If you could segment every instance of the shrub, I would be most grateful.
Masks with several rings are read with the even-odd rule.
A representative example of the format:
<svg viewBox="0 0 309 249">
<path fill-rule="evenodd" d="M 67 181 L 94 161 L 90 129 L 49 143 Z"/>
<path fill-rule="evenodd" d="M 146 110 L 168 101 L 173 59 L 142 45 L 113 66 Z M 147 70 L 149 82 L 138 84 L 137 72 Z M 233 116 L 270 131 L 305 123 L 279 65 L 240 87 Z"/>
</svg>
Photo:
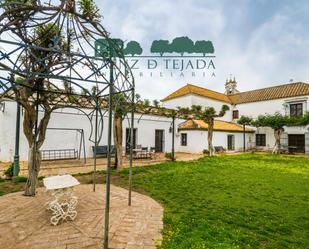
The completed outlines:
<svg viewBox="0 0 309 249">
<path fill-rule="evenodd" d="M 15 176 L 17 177 L 13 177 L 13 181 L 14 183 L 25 182 L 27 181 L 27 177 L 21 176 Z"/>
<path fill-rule="evenodd" d="M 9 167 L 5 170 L 4 175 L 8 177 L 13 177 L 13 175 L 14 163 L 11 163 Z"/>
<path fill-rule="evenodd" d="M 165 154 L 165 158 L 172 160 L 172 161 L 176 161 L 176 160 L 175 156 L 174 158 L 171 152 L 166 152 Z"/>
<path fill-rule="evenodd" d="M 208 155 L 209 155 L 209 150 L 205 149 L 203 150 L 203 154 Z"/>
</svg>

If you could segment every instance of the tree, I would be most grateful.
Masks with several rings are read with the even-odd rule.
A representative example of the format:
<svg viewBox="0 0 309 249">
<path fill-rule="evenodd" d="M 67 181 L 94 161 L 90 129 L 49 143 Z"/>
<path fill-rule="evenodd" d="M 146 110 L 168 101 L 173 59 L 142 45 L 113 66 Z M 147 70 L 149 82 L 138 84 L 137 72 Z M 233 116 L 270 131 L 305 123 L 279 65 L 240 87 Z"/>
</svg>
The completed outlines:
<svg viewBox="0 0 309 249">
<path fill-rule="evenodd" d="M 40 150 L 45 140 L 46 132 L 52 112 L 59 108 L 63 108 L 66 102 L 74 102 L 76 99 L 67 97 L 75 92 L 69 82 L 64 81 L 64 90 L 54 84 L 49 76 L 61 68 L 67 68 L 68 62 L 64 56 L 71 50 L 70 40 L 76 39 L 70 32 L 64 35 L 63 31 L 54 20 L 57 14 L 69 12 L 72 15 L 77 15 L 80 20 L 94 24 L 100 17 L 97 9 L 92 0 L 82 0 L 78 1 L 79 7 L 79 13 L 77 13 L 74 1 L 61 1 L 59 5 L 55 6 L 41 4 L 41 2 L 36 0 L 27 0 L 20 2 L 13 0 L 6 0 L 1 2 L 2 11 L 0 34 L 9 31 L 14 34 L 14 38 L 22 43 L 27 45 L 28 49 L 24 49 L 17 62 L 19 70 L 11 70 L 7 64 L 0 63 L 1 70 L 3 69 L 14 72 L 9 80 L 19 86 L 12 88 L 12 91 L 6 97 L 16 100 L 24 109 L 23 130 L 29 146 L 28 167 L 28 178 L 26 183 L 25 192 L 25 196 L 34 196 L 36 192 L 37 179 L 41 163 L 41 157 Z M 47 13 L 54 17 L 47 18 L 41 13 Z M 90 33 L 89 26 L 86 31 Z M 18 80 L 23 83 L 17 84 Z M 49 11 L 56 13 L 52 15 Z M 41 118 L 39 118 L 39 108 Z M 78 101 L 82 102 L 82 98 Z M 61 51 L 61 53 L 55 51 Z"/>
<path fill-rule="evenodd" d="M 246 129 L 245 131 L 246 127 L 244 126 L 248 125 L 252 125 L 251 124 L 253 120 L 251 117 L 246 116 L 242 116 L 238 119 L 237 123 L 243 125 L 243 150 L 245 153 L 246 149 Z"/>
<path fill-rule="evenodd" d="M 161 57 L 165 53 L 171 52 L 170 45 L 168 40 L 157 40 L 153 41 L 153 42 L 151 46 L 151 53 L 159 53 Z"/>
<path fill-rule="evenodd" d="M 155 99 L 154 101 L 153 99 L 153 106 L 155 107 L 159 107 L 160 105 L 160 101 L 159 101 Z"/>
<path fill-rule="evenodd" d="M 252 123 L 254 126 L 259 127 L 269 127 L 273 129 L 274 130 L 275 144 L 272 153 L 275 154 L 279 154 L 280 152 L 280 138 L 281 134 L 284 130 L 284 126 L 295 123 L 295 119 L 288 116 L 285 116 L 277 112 L 275 114 L 271 114 L 261 115 L 254 121 Z"/>
<path fill-rule="evenodd" d="M 214 53 L 214 48 L 212 42 L 210 41 L 200 40 L 202 41 L 196 41 L 194 45 L 194 52 L 197 53 L 202 53 L 204 57 L 206 53 Z"/>
<path fill-rule="evenodd" d="M 127 43 L 126 48 L 124 50 L 124 54 L 126 55 L 131 54 L 132 56 L 137 55 L 141 55 L 143 51 L 143 50 L 138 42 L 134 41 L 129 41 L 131 42 Z"/>
<path fill-rule="evenodd" d="M 184 116 L 188 115 L 188 117 L 202 120 L 208 124 L 208 144 L 209 156 L 213 156 L 214 154 L 214 150 L 212 142 L 213 138 L 214 120 L 214 119 L 219 117 L 223 117 L 229 109 L 228 105 L 223 105 L 218 114 L 216 111 L 213 107 L 207 107 L 203 109 L 200 105 L 194 105 L 190 108 L 192 109 L 186 108 L 178 108 L 178 113 Z"/>
<path fill-rule="evenodd" d="M 185 52 L 190 53 L 194 52 L 194 44 L 192 40 L 190 38 L 186 37 L 178 37 L 174 39 L 171 44 L 171 52 L 173 52 L 180 53 L 182 57 L 183 56 Z"/>
<path fill-rule="evenodd" d="M 114 142 L 116 150 L 116 161 L 115 168 L 117 169 L 122 167 L 123 165 L 122 155 L 123 153 L 122 145 L 123 135 L 123 131 L 122 124 L 123 120 L 127 114 L 131 109 L 131 105 L 130 105 L 128 100 L 124 94 L 120 93 L 119 94 L 115 94 L 113 97 L 114 109 L 114 120 L 113 124 L 114 130 Z"/>
</svg>

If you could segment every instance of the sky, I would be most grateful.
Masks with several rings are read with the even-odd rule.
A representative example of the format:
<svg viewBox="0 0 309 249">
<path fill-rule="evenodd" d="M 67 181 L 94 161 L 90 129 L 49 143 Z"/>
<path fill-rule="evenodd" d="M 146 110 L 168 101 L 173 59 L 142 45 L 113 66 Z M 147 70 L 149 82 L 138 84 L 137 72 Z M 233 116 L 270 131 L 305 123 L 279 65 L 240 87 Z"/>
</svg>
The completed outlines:
<svg viewBox="0 0 309 249">
<path fill-rule="evenodd" d="M 101 0 L 97 3 L 104 18 L 102 22 L 104 27 L 110 32 L 113 37 L 118 37 L 128 41 L 133 40 L 138 41 L 146 52 L 148 51 L 153 40 L 165 39 L 170 40 L 179 36 L 187 36 L 194 40 L 211 40 L 215 48 L 215 77 L 207 76 L 192 77 L 189 73 L 186 77 L 153 76 L 135 77 L 137 91 L 145 98 L 160 99 L 182 86 L 189 83 L 198 85 L 224 93 L 224 83 L 229 76 L 235 77 L 238 83 L 238 90 L 243 91 L 286 83 L 300 81 L 309 82 L 309 1 L 305 0 L 289 1 L 283 0 L 172 0 Z"/>
</svg>

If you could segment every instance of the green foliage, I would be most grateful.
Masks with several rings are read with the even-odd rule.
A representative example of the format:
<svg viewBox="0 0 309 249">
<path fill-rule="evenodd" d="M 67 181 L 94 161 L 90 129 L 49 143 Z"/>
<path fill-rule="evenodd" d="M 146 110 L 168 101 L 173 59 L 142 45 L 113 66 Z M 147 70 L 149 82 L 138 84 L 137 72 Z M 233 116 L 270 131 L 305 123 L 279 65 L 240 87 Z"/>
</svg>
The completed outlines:
<svg viewBox="0 0 309 249">
<path fill-rule="evenodd" d="M 214 48 L 212 42 L 210 41 L 200 40 L 202 41 L 196 41 L 194 47 L 194 52 L 197 53 L 202 53 L 204 57 L 206 53 L 214 53 Z"/>
<path fill-rule="evenodd" d="M 140 102 L 141 104 L 141 95 L 137 93 L 135 95 L 135 103 L 139 104 Z"/>
<path fill-rule="evenodd" d="M 119 117 L 124 118 L 124 117 L 127 113 L 131 111 L 131 105 L 126 97 L 123 93 L 120 93 L 113 95 L 113 104 L 115 117 Z"/>
<path fill-rule="evenodd" d="M 5 181 L 1 176 L 0 178 L 0 183 Z"/>
<path fill-rule="evenodd" d="M 303 117 L 301 119 L 300 124 L 303 125 L 309 125 L 309 112 L 305 113 Z"/>
<path fill-rule="evenodd" d="M 37 0 L 22 0 L 24 1 L 16 0 L 1 0 L 0 3 L 0 8 L 2 8 L 6 11 L 12 10 L 23 7 L 28 6 L 36 6 L 37 4 Z M 21 20 L 28 17 L 27 16 L 31 13 L 30 12 L 29 10 L 25 11 L 19 11 L 15 12 L 12 14 L 10 14 L 11 20 L 13 19 L 17 20 L 17 19 Z"/>
<path fill-rule="evenodd" d="M 283 115 L 277 112 L 278 113 L 272 114 L 260 115 L 256 120 L 252 122 L 253 125 L 257 127 L 270 127 L 275 130 L 282 130 L 284 126 L 294 123 L 292 122 L 293 120 L 295 121 L 292 117 L 292 119 L 288 116 Z"/>
<path fill-rule="evenodd" d="M 203 150 L 203 154 L 208 155 L 209 155 L 209 150 L 205 149 Z"/>
<path fill-rule="evenodd" d="M 212 107 L 205 107 L 204 110 L 201 106 L 197 105 L 192 105 L 191 109 L 187 109 L 186 111 L 189 113 L 191 113 L 194 118 L 203 120 L 207 123 L 211 121 L 215 118 L 224 116 L 227 110 L 228 112 L 229 108 L 227 105 L 222 105 L 221 109 L 218 114 L 215 109 Z M 181 110 L 182 113 L 184 110 Z"/>
<path fill-rule="evenodd" d="M 79 10 L 83 16 L 92 21 L 96 21 L 96 22 L 100 21 L 101 17 L 100 13 L 99 15 L 99 10 L 97 6 L 96 5 L 93 0 L 79 0 L 78 4 L 79 6 Z"/>
<path fill-rule="evenodd" d="M 245 125 L 250 125 L 252 123 L 253 119 L 251 117 L 242 115 L 237 121 L 238 124 Z"/>
<path fill-rule="evenodd" d="M 179 53 L 183 56 L 184 53 L 190 53 L 194 52 L 194 44 L 192 40 L 190 38 L 186 37 L 176 37 L 172 42 L 170 46 L 171 52 L 174 52 Z"/>
<path fill-rule="evenodd" d="M 159 53 L 161 57 L 165 53 L 167 53 L 172 52 L 170 46 L 169 41 L 167 40 L 157 40 L 153 41 L 153 42 L 151 46 L 151 53 Z"/>
<path fill-rule="evenodd" d="M 163 249 L 214 248 L 220 249 L 243 248 L 251 249 L 260 248 L 309 248 L 308 228 L 309 224 L 308 200 L 309 186 L 308 182 L 309 176 L 309 160 L 304 157 L 278 156 L 258 154 L 246 154 L 229 156 L 206 157 L 197 161 L 168 163 L 144 167 L 134 167 L 134 176 L 133 187 L 135 191 L 146 193 L 159 202 L 164 208 L 164 217 L 163 244 L 159 248 Z M 129 170 L 125 169 L 120 172 L 123 184 L 127 184 Z"/>
<path fill-rule="evenodd" d="M 143 104 L 145 107 L 149 107 L 150 105 L 150 100 L 149 99 L 145 99 L 143 100 Z"/>
<path fill-rule="evenodd" d="M 143 51 L 143 50 L 138 42 L 134 41 L 129 41 L 131 42 L 128 42 L 125 49 L 124 50 L 124 54 L 126 55 L 131 54 L 132 56 L 137 55 L 141 55 Z"/>
<path fill-rule="evenodd" d="M 160 103 L 158 100 L 153 100 L 153 106 L 155 107 L 159 107 Z"/>
<path fill-rule="evenodd" d="M 164 154 L 165 158 L 169 159 L 173 161 L 177 161 L 176 160 L 175 156 L 174 158 L 171 152 L 167 152 Z"/>
<path fill-rule="evenodd" d="M 98 92 L 98 86 L 94 85 L 96 86 L 92 86 L 91 90 L 91 94 L 94 96 L 96 96 Z"/>
<path fill-rule="evenodd" d="M 13 177 L 13 175 L 14 163 L 12 162 L 9 167 L 5 170 L 4 175 L 8 177 Z"/>
<path fill-rule="evenodd" d="M 34 32 L 35 32 L 34 39 L 34 44 L 38 46 L 46 48 L 54 46 L 63 43 L 63 39 L 60 28 L 56 25 L 53 23 L 47 23 L 49 24 L 42 25 L 37 27 Z"/>
<path fill-rule="evenodd" d="M 13 180 L 11 180 L 15 183 L 23 182 L 27 182 L 27 177 L 21 176 L 20 176 L 13 177 Z"/>
</svg>

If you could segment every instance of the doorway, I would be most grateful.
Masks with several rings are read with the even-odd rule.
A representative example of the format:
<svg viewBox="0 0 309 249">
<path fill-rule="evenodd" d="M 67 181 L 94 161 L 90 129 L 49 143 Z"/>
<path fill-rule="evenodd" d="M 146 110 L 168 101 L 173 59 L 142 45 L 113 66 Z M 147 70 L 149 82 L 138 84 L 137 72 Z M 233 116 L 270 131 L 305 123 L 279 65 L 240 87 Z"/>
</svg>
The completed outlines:
<svg viewBox="0 0 309 249">
<path fill-rule="evenodd" d="M 292 153 L 305 153 L 305 135 L 303 134 L 289 134 L 288 137 L 288 144 L 289 152 Z"/>
<path fill-rule="evenodd" d="M 227 135 L 227 146 L 228 144 L 227 149 L 230 150 L 235 150 L 235 136 L 233 135 Z"/>
<path fill-rule="evenodd" d="M 126 144 L 125 151 L 126 149 L 126 154 L 129 154 L 130 152 L 130 142 L 131 144 L 130 140 L 131 142 L 130 135 L 130 128 L 126 128 Z M 137 137 L 137 128 L 134 128 L 133 133 L 133 149 L 137 148 L 136 147 Z"/>
<path fill-rule="evenodd" d="M 155 130 L 155 152 L 163 152 L 164 148 L 164 130 Z"/>
</svg>

